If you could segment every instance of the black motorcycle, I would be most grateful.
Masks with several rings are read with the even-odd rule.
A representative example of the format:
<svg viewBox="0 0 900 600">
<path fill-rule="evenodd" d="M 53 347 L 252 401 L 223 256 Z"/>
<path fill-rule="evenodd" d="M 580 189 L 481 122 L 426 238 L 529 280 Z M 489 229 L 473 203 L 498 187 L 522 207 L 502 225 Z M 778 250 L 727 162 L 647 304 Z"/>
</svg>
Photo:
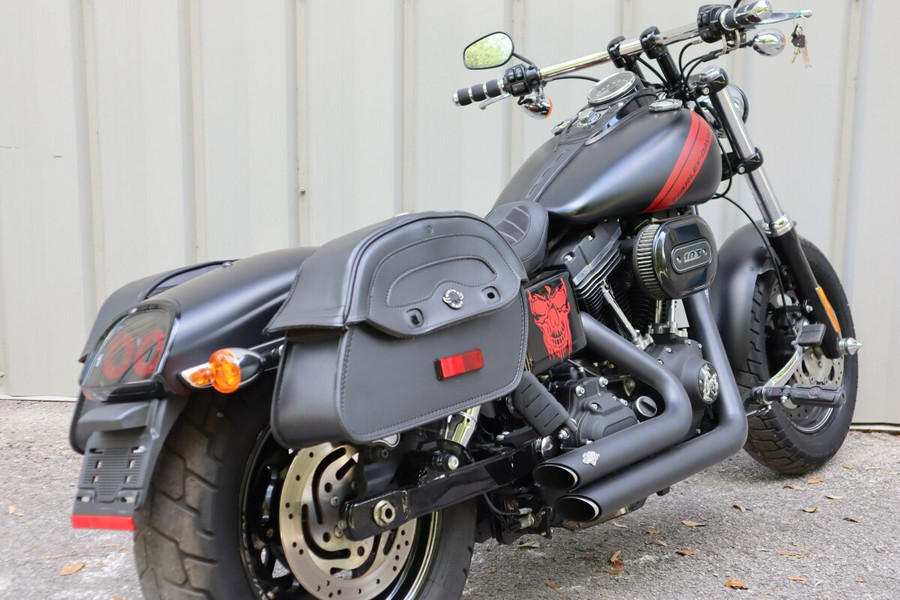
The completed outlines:
<svg viewBox="0 0 900 600">
<path fill-rule="evenodd" d="M 666 33 L 650 27 L 635 39 L 615 38 L 604 51 L 542 69 L 516 53 L 507 34 L 493 33 L 468 46 L 463 57 L 469 68 L 496 68 L 516 56 L 523 61 L 496 79 L 455 93 L 459 106 L 511 97 L 536 117 L 549 113 L 546 84 L 566 77 L 592 80 L 587 106 L 553 128 L 553 136 L 524 163 L 485 218 L 453 211 L 402 215 L 313 248 L 288 249 L 234 261 L 193 266 L 132 282 L 114 293 L 101 308 L 84 351 L 80 393 L 71 428 L 71 445 L 85 456 L 71 523 L 76 527 L 131 530 L 142 589 L 147 598 L 454 598 L 463 591 L 474 543 L 493 537 L 503 543 L 560 526 L 579 529 L 626 514 L 669 487 L 745 448 L 758 461 L 782 473 L 802 473 L 820 466 L 836 453 L 848 430 L 856 398 L 858 371 L 852 316 L 841 283 L 823 253 L 803 238 L 778 204 L 746 127 L 747 99 L 720 68 L 695 69 L 708 61 L 749 46 L 766 56 L 779 53 L 786 41 L 776 30 L 749 35 L 759 25 L 811 17 L 811 12 L 773 13 L 767 0 L 741 6 L 703 5 L 694 24 Z M 735 176 L 746 175 L 764 221 L 745 225 L 719 248 L 697 205 L 723 197 Z M 621 70 L 600 81 L 570 73 L 610 61 Z M 714 49 L 683 64 L 685 49 L 705 41 Z M 806 43 L 799 21 L 791 40 L 798 53 Z"/>
</svg>

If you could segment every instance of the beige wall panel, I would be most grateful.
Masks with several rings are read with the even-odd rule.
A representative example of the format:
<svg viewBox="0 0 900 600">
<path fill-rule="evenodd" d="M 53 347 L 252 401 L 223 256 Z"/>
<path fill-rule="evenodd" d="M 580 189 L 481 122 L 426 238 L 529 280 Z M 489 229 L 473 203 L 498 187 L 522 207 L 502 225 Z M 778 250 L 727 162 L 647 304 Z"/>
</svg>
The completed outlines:
<svg viewBox="0 0 900 600">
<path fill-rule="evenodd" d="M 308 148 L 302 150 L 309 172 L 306 201 L 311 205 L 311 238 L 303 243 L 321 244 L 341 234 L 387 218 L 400 211 L 402 161 L 402 107 L 403 99 L 402 46 L 402 2 L 383 0 L 361 3 L 351 0 L 332 1 L 307 0 L 306 47 L 309 77 L 300 84 L 299 93 L 305 95 L 309 113 L 300 117 L 308 132 Z"/>
<path fill-rule="evenodd" d="M 530 0 L 522 3 L 518 15 L 522 24 L 514 27 L 515 46 L 521 54 L 541 65 L 549 65 L 604 50 L 611 39 L 618 35 L 620 17 L 619 2 L 610 0 L 586 3 L 578 0 L 567 0 L 549 3 L 538 0 Z M 585 106 L 587 94 L 593 84 L 587 80 L 557 81 L 547 87 L 547 94 L 553 103 L 553 111 L 545 122 L 536 120 L 514 106 L 512 102 L 505 102 L 494 109 L 512 112 L 512 126 L 514 141 L 511 161 L 516 168 L 535 150 L 552 136 L 551 130 L 554 125 L 571 116 Z M 578 73 L 592 77 L 601 78 L 614 72 L 615 68 L 608 64 Z M 520 133 L 521 143 L 515 144 L 515 136 Z"/>
<path fill-rule="evenodd" d="M 183 216 L 186 194 L 184 187 L 184 153 L 191 151 L 182 144 L 182 93 L 179 64 L 178 5 L 176 1 L 143 0 L 124 2 L 95 2 L 86 4 L 85 17 L 88 21 L 88 36 L 93 31 L 94 62 L 86 67 L 95 71 L 96 87 L 87 89 L 88 101 L 96 106 L 97 120 L 91 123 L 98 150 L 91 168 L 99 172 L 99 189 L 95 189 L 102 229 L 94 240 L 103 248 L 104 263 L 100 279 L 106 295 L 129 281 L 149 273 L 176 267 L 188 261 L 184 249 L 185 224 Z"/>
<path fill-rule="evenodd" d="M 79 158 L 76 140 L 75 83 L 73 75 L 73 23 L 68 5 L 55 2 L 4 2 L 0 7 L 0 157 L 0 363 L 0 392 L 10 394 L 75 394 L 79 365 L 75 362 L 83 342 L 85 322 L 84 269 L 79 221 Z"/>
<path fill-rule="evenodd" d="M 898 185 L 896 142 L 900 137 L 900 122 L 892 116 L 895 112 L 895 100 L 900 94 L 900 81 L 883 69 L 884 41 L 893 35 L 894 24 L 900 20 L 900 4 L 886 2 L 868 2 L 863 5 L 859 82 L 855 119 L 855 129 L 847 244 L 848 285 L 853 291 L 853 306 L 858 336 L 865 345 L 860 352 L 861 374 L 860 401 L 854 420 L 864 422 L 900 422 L 900 404 L 892 390 L 895 384 L 893 377 L 897 368 L 893 360 L 900 351 L 900 319 L 897 308 L 900 298 L 900 245 L 897 241 L 897 224 L 900 220 L 900 205 L 897 201 Z"/>
<path fill-rule="evenodd" d="M 512 108 L 508 102 L 482 111 L 475 106 L 457 107 L 451 101 L 452 91 L 500 76 L 497 71 L 469 71 L 464 68 L 461 57 L 463 48 L 477 37 L 501 29 L 508 29 L 509 15 L 503 2 L 407 2 L 405 3 L 408 46 L 403 49 L 409 60 L 406 71 L 404 114 L 406 132 L 404 202 L 407 207 L 417 210 L 462 210 L 482 215 L 488 212 L 505 182 L 505 165 L 509 151 L 507 118 L 504 113 Z"/>
<path fill-rule="evenodd" d="M 206 197 L 197 198 L 201 244 L 205 239 L 205 251 L 200 258 L 216 259 L 238 257 L 287 246 L 291 226 L 287 218 L 289 203 L 296 202 L 296 191 L 288 188 L 296 166 L 287 162 L 294 134 L 289 123 L 289 109 L 288 68 L 294 68 L 288 57 L 294 53 L 293 41 L 288 42 L 287 33 L 292 17 L 286 2 L 254 2 L 250 0 L 233 0 L 226 3 L 203 2 L 199 9 L 199 46 L 193 75 L 200 98 L 194 100 L 199 112 L 192 117 L 201 124 L 195 143 L 201 144 L 202 160 L 197 163 L 197 177 L 201 178 Z"/>
<path fill-rule="evenodd" d="M 448 100 L 453 90 L 499 76 L 503 70 L 466 71 L 460 62 L 461 49 L 476 37 L 500 29 L 513 33 L 519 52 L 545 65 L 601 49 L 619 32 L 631 38 L 651 24 L 666 30 L 692 21 L 701 0 L 561 0 L 469 0 L 454 2 L 415 0 L 284 0 L 275 2 L 184 0 L 50 0 L 0 5 L 0 182 L 0 392 L 19 394 L 73 393 L 77 366 L 72 362 L 99 301 L 122 283 L 145 274 L 197 260 L 243 256 L 300 242 L 317 244 L 400 211 L 461 209 L 484 215 L 520 163 L 550 135 L 550 127 L 582 107 L 589 82 L 557 82 L 547 89 L 556 109 L 548 121 L 530 120 L 510 100 L 482 110 L 456 107 Z M 806 25 L 812 69 L 791 63 L 791 50 L 772 60 L 746 52 L 719 61 L 751 98 L 750 132 L 766 156 L 768 173 L 785 208 L 844 271 L 864 348 L 858 421 L 900 421 L 900 409 L 886 398 L 888 362 L 900 333 L 892 308 L 900 301 L 900 280 L 892 269 L 900 257 L 891 227 L 900 217 L 892 200 L 900 181 L 893 163 L 898 124 L 888 118 L 899 85 L 876 67 L 891 23 L 900 20 L 900 4 L 884 2 L 846 3 L 805 0 L 817 15 Z M 721 243 L 745 218 L 720 200 L 701 208 Z M 739 183 L 732 195 L 756 214 L 746 187 Z M 602 77 L 614 69 L 604 65 L 587 73 Z M 58 367 L 48 376 L 43 367 L 48 361 Z M 780 0 L 775 8 L 795 8 Z"/>
</svg>

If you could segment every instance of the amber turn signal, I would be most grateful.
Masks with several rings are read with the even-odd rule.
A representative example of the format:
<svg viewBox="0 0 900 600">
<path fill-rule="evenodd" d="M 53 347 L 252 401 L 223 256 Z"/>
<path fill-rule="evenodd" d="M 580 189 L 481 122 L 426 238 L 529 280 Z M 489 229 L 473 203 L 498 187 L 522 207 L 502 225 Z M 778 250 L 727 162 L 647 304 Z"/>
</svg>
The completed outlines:
<svg viewBox="0 0 900 600">
<path fill-rule="evenodd" d="M 209 370 L 212 387 L 221 393 L 227 394 L 235 392 L 240 386 L 242 382 L 240 361 L 230 349 L 223 349 L 215 352 L 210 356 L 209 363 Z"/>
</svg>

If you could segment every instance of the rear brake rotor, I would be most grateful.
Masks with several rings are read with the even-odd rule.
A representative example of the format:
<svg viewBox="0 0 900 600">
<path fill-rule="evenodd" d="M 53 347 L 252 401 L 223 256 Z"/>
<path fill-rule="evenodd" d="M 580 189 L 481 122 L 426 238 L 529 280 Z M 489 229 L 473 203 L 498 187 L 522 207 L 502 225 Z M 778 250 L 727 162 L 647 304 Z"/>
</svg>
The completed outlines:
<svg viewBox="0 0 900 600">
<path fill-rule="evenodd" d="M 340 520 L 340 506 L 355 495 L 355 477 L 358 467 L 358 451 L 352 446 L 327 443 L 297 451 L 290 465 L 282 491 L 279 511 L 280 533 L 285 555 L 293 574 L 304 588 L 316 598 L 373 598 L 384 592 L 401 573 L 412 550 L 416 528 L 416 520 L 405 523 L 395 530 L 360 541 L 349 540 L 344 534 L 345 523 Z"/>
</svg>

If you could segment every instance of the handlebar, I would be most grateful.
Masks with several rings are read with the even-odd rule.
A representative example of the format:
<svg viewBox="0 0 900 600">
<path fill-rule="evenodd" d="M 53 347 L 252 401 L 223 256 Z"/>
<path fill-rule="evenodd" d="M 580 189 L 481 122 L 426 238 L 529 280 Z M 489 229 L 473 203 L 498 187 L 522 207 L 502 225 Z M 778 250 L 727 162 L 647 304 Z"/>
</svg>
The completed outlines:
<svg viewBox="0 0 900 600">
<path fill-rule="evenodd" d="M 658 34 L 655 44 L 662 46 L 700 38 L 708 42 L 718 41 L 725 33 L 745 29 L 751 29 L 758 25 L 781 22 L 799 17 L 812 17 L 812 11 L 807 9 L 786 13 L 774 13 L 770 0 L 756 0 L 755 2 L 735 8 L 730 8 L 726 5 L 709 5 L 701 7 L 696 22 Z M 544 68 L 539 70 L 539 79 L 541 83 L 546 83 L 569 73 L 614 61 L 608 50 L 584 56 Z M 459 90 L 453 96 L 454 103 L 460 106 L 465 106 L 474 102 L 496 97 L 510 91 L 502 78 Z M 617 56 L 625 57 L 640 54 L 646 50 L 640 37 L 620 42 L 617 47 Z"/>
</svg>

